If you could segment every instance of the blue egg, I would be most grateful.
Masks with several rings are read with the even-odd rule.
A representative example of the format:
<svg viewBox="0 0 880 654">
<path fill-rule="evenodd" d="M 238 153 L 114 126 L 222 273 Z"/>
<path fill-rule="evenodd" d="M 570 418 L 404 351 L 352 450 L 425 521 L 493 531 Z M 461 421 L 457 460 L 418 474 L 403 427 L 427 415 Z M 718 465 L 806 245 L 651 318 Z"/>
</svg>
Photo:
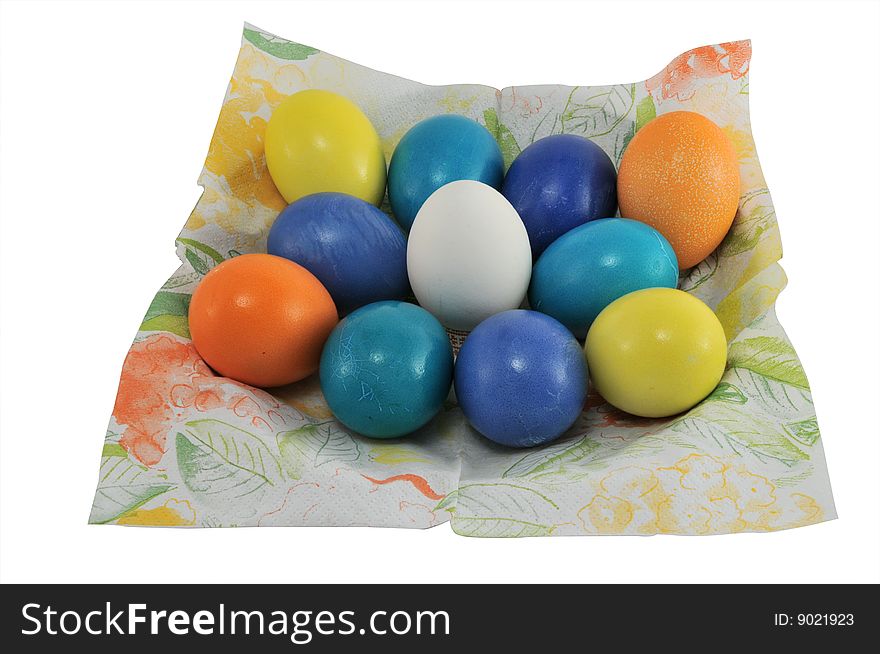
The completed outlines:
<svg viewBox="0 0 880 654">
<path fill-rule="evenodd" d="M 279 214 L 268 235 L 267 253 L 287 258 L 303 266 L 318 278 L 331 295 L 341 315 L 346 315 L 358 307 L 380 300 L 405 298 L 410 292 L 406 264 L 406 239 L 399 227 L 383 212 L 368 202 L 344 193 L 325 192 L 306 196 L 292 203 Z"/>
<path fill-rule="evenodd" d="M 477 122 L 460 115 L 449 114 L 436 116 L 419 122 L 406 133 L 395 148 L 388 170 L 388 194 L 393 213 L 398 222 L 408 231 L 423 203 L 436 190 L 447 183 L 459 180 L 473 180 L 482 182 L 496 189 L 500 189 L 504 174 L 503 158 L 499 145 L 489 131 Z"/>
<path fill-rule="evenodd" d="M 551 244 L 540 257 L 534 266 L 529 290 L 529 303 L 532 309 L 551 315 L 569 328 L 576 337 L 583 339 L 593 321 L 606 306 L 623 295 L 646 288 L 661 287 L 676 288 L 679 271 L 676 256 L 670 244 L 657 230 L 639 221 L 617 218 L 607 218 L 593 221 L 569 231 Z"/>
<path fill-rule="evenodd" d="M 558 237 L 576 227 L 594 219 L 613 217 L 617 210 L 615 167 L 608 155 L 596 144 L 580 135 L 560 134 L 543 138 L 526 147 L 511 164 L 503 183 L 502 192 L 518 212 L 527 229 L 533 253 L 536 258 Z"/>
<path fill-rule="evenodd" d="M 585 356 L 579 343 L 565 327 L 553 318 L 535 311 L 511 310 L 494 315 L 481 323 L 466 337 L 456 361 L 454 385 L 457 399 L 464 414 L 472 426 L 485 437 L 499 444 L 515 447 L 528 447 L 547 443 L 559 437 L 571 426 L 582 412 L 588 389 L 588 371 Z"/>
<path fill-rule="evenodd" d="M 353 431 L 369 437 L 388 438 L 403 436 L 420 428 L 439 412 L 450 390 L 453 372 L 453 352 L 445 329 L 429 312 L 413 304 L 394 301 L 384 301 L 362 307 L 343 319 L 332 331 L 323 349 L 319 369 L 320 383 L 325 399 L 336 418 Z"/>
</svg>

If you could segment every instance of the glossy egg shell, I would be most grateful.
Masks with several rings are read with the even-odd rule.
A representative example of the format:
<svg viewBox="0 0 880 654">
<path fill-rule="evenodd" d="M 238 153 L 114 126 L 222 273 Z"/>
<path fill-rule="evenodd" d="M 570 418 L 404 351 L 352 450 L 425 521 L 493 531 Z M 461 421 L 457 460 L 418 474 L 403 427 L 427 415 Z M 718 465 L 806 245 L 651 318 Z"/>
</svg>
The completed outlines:
<svg viewBox="0 0 880 654">
<path fill-rule="evenodd" d="M 502 152 L 494 137 L 484 126 L 464 116 L 449 114 L 432 117 L 418 123 L 405 134 L 395 149 L 390 162 L 388 176 L 388 192 L 393 214 L 404 229 L 409 230 L 420 208 L 430 195 L 443 185 L 456 180 L 475 180 L 499 189 L 504 175 Z"/>
<path fill-rule="evenodd" d="M 526 230 L 512 206 L 498 191 L 480 182 L 463 180 L 450 183 L 437 190 L 422 206 L 410 232 L 407 248 L 407 268 L 412 289 L 420 304 L 436 316 L 445 326 L 459 330 L 469 330 L 494 313 L 521 306 L 527 290 L 531 273 L 531 254 Z"/>
<path fill-rule="evenodd" d="M 584 137 L 572 134 L 560 134 L 545 137 L 528 146 L 516 157 L 505 176 L 502 191 L 520 215 L 528 232 L 533 253 L 536 258 L 558 237 L 576 227 L 594 219 L 613 217 L 617 209 L 615 166 L 608 155 L 597 145 Z"/>
<path fill-rule="evenodd" d="M 360 306 L 385 299 L 401 299 L 407 296 L 409 288 L 406 266 L 406 239 L 398 226 L 378 208 L 356 197 L 339 193 L 320 193 L 307 196 L 291 204 L 279 214 L 269 233 L 266 247 L 269 253 L 289 259 L 305 267 L 317 277 L 330 293 L 341 315 L 346 315 Z"/>
<path fill-rule="evenodd" d="M 637 221 L 615 218 L 608 218 L 593 221 L 569 231 L 551 244 L 538 260 L 533 269 L 529 292 L 530 307 L 554 317 L 571 330 L 576 337 L 583 339 L 593 321 L 606 306 L 623 295 L 641 289 L 655 287 L 675 288 L 678 280 L 678 268 L 674 251 L 666 239 L 650 226 Z"/>
<path fill-rule="evenodd" d="M 621 216 L 645 222 L 661 232 L 672 245 L 682 270 L 691 268 L 707 257 L 722 241 L 734 220 L 738 207 L 740 188 L 739 167 L 735 149 L 723 131 L 708 118 L 693 112 L 678 111 L 659 116 L 640 129 L 629 143 L 622 157 L 618 177 L 618 197 Z"/>
<path fill-rule="evenodd" d="M 289 203 L 307 195 L 324 191 L 347 193 L 378 206 L 383 200 L 386 182 L 386 166 L 382 144 L 374 127 L 358 106 L 343 96 L 323 90 L 312 89 L 299 92 L 287 97 L 272 113 L 265 132 L 265 158 L 271 177 L 282 196 Z"/>
<path fill-rule="evenodd" d="M 578 342 L 562 324 L 550 317 L 534 311 L 513 310 L 494 315 L 480 324 L 467 336 L 457 358 L 455 369 L 455 392 L 462 411 L 472 426 L 484 436 L 499 444 L 515 447 L 528 447 L 547 443 L 559 437 L 573 424 L 582 411 L 588 388 L 588 371 L 583 352 Z"/>
<path fill-rule="evenodd" d="M 287 384 L 303 379 L 317 370 L 322 347 L 338 319 L 336 308 L 329 293 L 307 269 L 286 259 L 266 254 L 245 254 L 225 261 L 209 271 L 196 288 L 189 307 L 189 326 L 193 342 L 200 356 L 219 374 L 253 386 L 270 387 Z"/>
<path fill-rule="evenodd" d="M 621 297 L 603 310 L 594 322 L 587 336 L 585 348 L 594 386 L 604 399 L 617 408 L 635 415 L 654 418 L 675 415 L 695 406 L 716 387 L 726 368 L 727 345 L 724 330 L 712 310 L 696 297 L 679 290 L 663 288 L 654 288 L 637 291 Z"/>
<path fill-rule="evenodd" d="M 369 437 L 386 438 L 403 436 L 420 428 L 440 411 L 451 387 L 453 368 L 453 352 L 445 330 L 435 318 L 418 306 L 402 302 L 386 301 L 368 305 L 357 310 L 341 321 L 331 334 L 321 355 L 320 380 L 323 394 L 335 417 L 353 431 Z"/>
</svg>

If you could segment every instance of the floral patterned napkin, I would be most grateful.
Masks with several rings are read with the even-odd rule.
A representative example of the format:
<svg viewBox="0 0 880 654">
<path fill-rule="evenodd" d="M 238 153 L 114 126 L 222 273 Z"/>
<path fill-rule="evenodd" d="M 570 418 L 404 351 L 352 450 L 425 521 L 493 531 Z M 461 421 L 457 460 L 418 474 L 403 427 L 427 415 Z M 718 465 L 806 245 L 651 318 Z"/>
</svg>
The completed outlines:
<svg viewBox="0 0 880 654">
<path fill-rule="evenodd" d="M 785 284 L 779 228 L 753 143 L 748 112 L 750 42 L 744 41 L 701 47 L 684 53 L 648 81 L 599 87 L 532 86 L 497 89 L 476 85 L 428 86 L 375 71 L 246 25 L 239 54 L 198 184 L 205 190 L 176 241 L 181 266 L 155 295 L 124 363 L 116 402 L 103 447 L 98 485 L 90 519 L 91 523 L 164 526 L 296 526 L 363 525 L 425 528 L 449 521 L 457 534 L 490 537 L 603 534 L 707 534 L 776 530 L 812 524 L 837 517 L 807 378 L 774 312 L 774 301 Z M 506 449 L 482 438 L 468 426 L 457 406 L 450 402 L 436 419 L 410 438 L 380 441 L 360 437 L 333 420 L 314 377 L 269 393 L 218 376 L 200 359 L 188 336 L 187 310 L 194 287 L 213 266 L 240 253 L 264 251 L 268 228 L 285 204 L 269 177 L 261 143 L 270 113 L 287 95 L 310 87 L 341 93 L 356 102 L 378 128 L 388 160 L 398 140 L 415 122 L 437 113 L 456 112 L 480 121 L 497 137 L 508 165 L 523 147 L 548 134 L 577 133 L 594 140 L 617 162 L 635 132 L 656 115 L 682 109 L 703 113 L 722 127 L 738 150 L 743 192 L 734 226 L 715 254 L 681 277 L 680 287 L 707 302 L 718 313 L 730 342 L 728 367 L 718 388 L 691 412 L 666 420 L 639 419 L 619 412 L 592 394 L 579 421 L 557 443 L 529 450 Z"/>
</svg>

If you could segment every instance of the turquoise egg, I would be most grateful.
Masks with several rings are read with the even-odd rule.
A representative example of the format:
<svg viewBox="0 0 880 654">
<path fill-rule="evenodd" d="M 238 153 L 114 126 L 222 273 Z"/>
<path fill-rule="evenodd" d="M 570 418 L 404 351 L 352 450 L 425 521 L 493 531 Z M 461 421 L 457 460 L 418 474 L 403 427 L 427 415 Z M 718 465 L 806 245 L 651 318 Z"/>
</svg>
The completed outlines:
<svg viewBox="0 0 880 654">
<path fill-rule="evenodd" d="M 568 232 L 557 239 L 544 251 L 534 266 L 528 295 L 531 308 L 554 317 L 566 326 L 576 337 L 583 339 L 598 314 L 610 303 L 628 293 L 647 288 L 659 287 L 676 288 L 679 270 L 676 256 L 669 242 L 656 230 L 642 222 L 621 218 L 606 218 L 592 221 Z"/>
<path fill-rule="evenodd" d="M 394 151 L 388 170 L 388 195 L 393 213 L 399 224 L 408 232 L 420 208 L 433 192 L 451 182 L 461 180 L 479 181 L 500 190 L 504 175 L 503 157 L 499 146 L 492 134 L 480 123 L 460 115 L 444 114 L 423 120 L 410 129 L 401 139 Z"/>
<path fill-rule="evenodd" d="M 403 436 L 420 428 L 440 411 L 451 387 L 453 371 L 453 351 L 445 329 L 429 312 L 413 304 L 396 301 L 383 301 L 364 306 L 345 317 L 331 333 L 322 351 L 319 371 L 321 388 L 329 407 L 338 420 L 353 431 L 369 437 L 388 438 Z"/>
</svg>

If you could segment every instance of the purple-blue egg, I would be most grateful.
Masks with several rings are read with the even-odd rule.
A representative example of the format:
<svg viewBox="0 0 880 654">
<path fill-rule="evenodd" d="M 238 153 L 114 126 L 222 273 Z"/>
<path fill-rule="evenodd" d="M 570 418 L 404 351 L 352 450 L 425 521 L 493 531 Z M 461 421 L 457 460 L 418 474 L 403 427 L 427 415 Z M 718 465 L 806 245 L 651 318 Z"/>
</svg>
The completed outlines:
<svg viewBox="0 0 880 654">
<path fill-rule="evenodd" d="M 551 442 L 571 427 L 582 412 L 588 389 L 588 368 L 582 348 L 572 334 L 558 321 L 544 314 L 527 310 L 509 310 L 495 315 L 483 321 L 465 339 L 455 364 L 454 386 L 457 399 L 466 418 L 477 431 L 494 442 L 511 447 L 529 447 Z"/>
<path fill-rule="evenodd" d="M 532 309 L 548 314 L 563 323 L 578 338 L 585 338 L 590 326 L 601 311 L 615 300 L 631 292 L 647 288 L 661 287 L 676 288 L 679 271 L 675 253 L 671 245 L 657 230 L 642 222 L 619 218 L 609 218 L 591 221 L 564 234 L 549 246 L 534 265 L 529 290 L 529 303 Z"/>
<path fill-rule="evenodd" d="M 403 233 L 392 219 L 372 204 L 351 195 L 333 192 L 324 192 L 306 196 L 292 203 L 279 214 L 268 235 L 267 253 L 286 258 L 300 264 L 314 274 L 330 293 L 340 314 L 344 316 L 358 308 L 376 301 L 402 299 L 410 293 L 406 264 L 406 240 Z"/>
<path fill-rule="evenodd" d="M 613 217 L 617 212 L 616 172 L 613 162 L 600 147 L 585 137 L 572 134 L 560 134 L 545 137 L 526 147 L 511 164 L 503 183 L 502 192 L 518 212 L 528 232 L 535 259 L 556 239 L 573 228 L 595 219 Z"/>
</svg>

